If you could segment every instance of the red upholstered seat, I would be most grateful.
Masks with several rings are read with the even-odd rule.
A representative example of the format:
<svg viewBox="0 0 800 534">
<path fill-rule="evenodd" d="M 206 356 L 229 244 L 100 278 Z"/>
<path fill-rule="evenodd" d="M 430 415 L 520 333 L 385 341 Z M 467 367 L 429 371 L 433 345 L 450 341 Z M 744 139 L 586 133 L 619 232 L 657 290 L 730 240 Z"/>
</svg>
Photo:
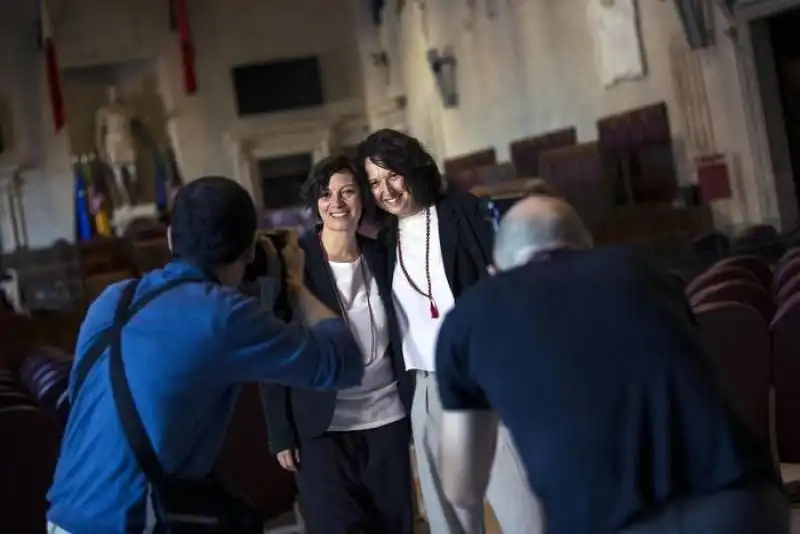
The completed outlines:
<svg viewBox="0 0 800 534">
<path fill-rule="evenodd" d="M 773 356 L 773 380 L 775 388 L 776 420 L 776 432 L 778 453 L 781 462 L 800 463 L 800 390 L 800 294 L 795 294 L 784 303 L 777 311 L 771 325 Z"/>
<path fill-rule="evenodd" d="M 795 258 L 788 261 L 782 262 L 776 265 L 773 276 L 772 288 L 773 294 L 777 295 L 783 286 L 791 279 L 800 274 L 800 256 L 796 256 Z M 799 252 L 800 252 L 800 249 L 794 249 Z"/>
<path fill-rule="evenodd" d="M 66 397 L 71 367 L 72 363 L 68 354 L 60 350 L 46 347 L 40 347 L 25 358 L 19 369 L 20 381 L 44 408 L 51 412 L 57 412 L 64 407 L 63 401 Z"/>
<path fill-rule="evenodd" d="M 760 282 L 754 274 L 747 270 L 740 267 L 732 266 L 716 267 L 705 271 L 693 279 L 686 287 L 686 294 L 691 298 L 697 293 L 707 288 L 724 282 L 728 282 L 732 280 L 747 280 L 757 284 Z"/>
<path fill-rule="evenodd" d="M 800 258 L 800 246 L 795 245 L 788 249 L 783 255 L 776 263 L 776 270 L 781 266 L 795 259 Z"/>
<path fill-rule="evenodd" d="M 700 326 L 701 338 L 730 401 L 739 415 L 769 449 L 770 444 L 769 403 L 772 370 L 770 352 L 770 341 L 768 325 L 756 310 L 744 304 L 733 302 L 717 302 L 699 306 L 695 311 Z"/>
<path fill-rule="evenodd" d="M 775 307 L 771 297 L 767 290 L 759 284 L 748 280 L 735 279 L 706 287 L 690 297 L 690 303 L 693 307 L 720 302 L 734 302 L 748 305 L 757 311 L 768 325 L 775 313 Z"/>
<path fill-rule="evenodd" d="M 789 278 L 783 281 L 777 289 L 777 291 L 774 296 L 774 300 L 779 307 L 789 300 L 794 295 L 800 292 L 800 273 Z"/>
<path fill-rule="evenodd" d="M 771 266 L 763 259 L 754 255 L 736 255 L 724 259 L 718 262 L 712 269 L 730 267 L 737 267 L 751 272 L 758 280 L 764 288 L 770 288 L 772 283 L 773 275 Z"/>
<path fill-rule="evenodd" d="M 36 401 L 29 395 L 17 389 L 7 389 L 5 390 L 0 390 L 0 409 L 20 407 L 21 406 L 36 407 Z"/>
</svg>

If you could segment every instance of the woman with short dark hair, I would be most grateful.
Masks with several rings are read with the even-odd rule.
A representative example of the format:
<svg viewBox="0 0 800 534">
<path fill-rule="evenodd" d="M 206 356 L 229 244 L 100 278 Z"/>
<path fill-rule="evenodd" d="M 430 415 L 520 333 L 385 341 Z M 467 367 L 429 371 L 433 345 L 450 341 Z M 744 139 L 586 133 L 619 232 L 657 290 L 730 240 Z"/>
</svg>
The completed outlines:
<svg viewBox="0 0 800 534">
<path fill-rule="evenodd" d="M 400 331 L 402 352 L 406 367 L 416 379 L 411 419 L 417 470 L 431 532 L 438 534 L 479 531 L 483 510 L 451 510 L 444 499 L 438 478 L 435 474 L 438 437 L 438 425 L 441 409 L 435 375 L 435 344 L 442 319 L 462 293 L 488 274 L 493 244 L 493 218 L 486 202 L 470 194 L 444 194 L 443 179 L 433 158 L 417 139 L 395 130 L 385 129 L 374 132 L 360 144 L 358 151 L 359 178 L 369 189 L 378 208 L 388 215 L 388 222 L 377 238 L 389 251 L 389 278 Z M 493 477 L 489 497 L 504 532 L 534 532 L 532 515 L 535 511 L 524 476 L 506 451 L 511 449 L 503 444 L 497 448 L 501 475 Z M 507 439 L 507 434 L 501 434 L 501 441 Z"/>
<path fill-rule="evenodd" d="M 344 319 L 359 343 L 364 364 L 364 379 L 360 386 L 340 391 L 312 391 L 271 386 L 266 388 L 266 403 L 271 450 L 285 469 L 297 472 L 300 502 L 308 534 L 349 534 L 355 532 L 390 534 L 411 534 L 413 518 L 411 473 L 409 452 L 410 436 L 408 417 L 412 390 L 401 357 L 384 252 L 374 241 L 357 233 L 364 210 L 362 200 L 369 196 L 355 177 L 355 169 L 348 158 L 335 156 L 316 163 L 303 189 L 303 198 L 318 216 L 320 225 L 299 240 L 306 254 L 305 280 L 310 291 Z"/>
</svg>

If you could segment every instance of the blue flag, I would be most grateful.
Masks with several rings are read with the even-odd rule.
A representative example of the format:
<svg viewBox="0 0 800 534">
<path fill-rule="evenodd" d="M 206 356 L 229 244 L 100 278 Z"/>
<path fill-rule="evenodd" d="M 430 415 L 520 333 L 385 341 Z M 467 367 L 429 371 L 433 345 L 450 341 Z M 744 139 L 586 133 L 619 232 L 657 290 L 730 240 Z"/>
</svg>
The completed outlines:
<svg viewBox="0 0 800 534">
<path fill-rule="evenodd" d="M 90 211 L 86 180 L 83 174 L 81 165 L 77 163 L 74 167 L 75 179 L 75 211 L 76 241 L 87 241 L 92 239 L 93 233 L 92 217 Z"/>
</svg>

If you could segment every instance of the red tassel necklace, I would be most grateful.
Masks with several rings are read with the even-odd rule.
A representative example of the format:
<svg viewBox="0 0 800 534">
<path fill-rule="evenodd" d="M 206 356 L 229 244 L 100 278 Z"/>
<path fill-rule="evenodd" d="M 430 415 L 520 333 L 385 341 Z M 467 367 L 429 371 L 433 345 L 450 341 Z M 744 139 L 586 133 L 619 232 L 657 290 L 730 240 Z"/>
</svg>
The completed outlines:
<svg viewBox="0 0 800 534">
<path fill-rule="evenodd" d="M 427 292 L 422 291 L 416 283 L 412 279 L 405 265 L 402 250 L 402 242 L 398 231 L 397 239 L 398 247 L 398 259 L 401 270 L 410 286 L 417 293 L 429 301 L 429 308 L 431 319 L 438 319 L 440 315 L 439 310 L 433 298 L 430 271 L 430 239 L 431 219 L 430 208 L 426 208 L 425 212 L 426 222 L 425 255 L 425 273 L 427 284 Z"/>
</svg>

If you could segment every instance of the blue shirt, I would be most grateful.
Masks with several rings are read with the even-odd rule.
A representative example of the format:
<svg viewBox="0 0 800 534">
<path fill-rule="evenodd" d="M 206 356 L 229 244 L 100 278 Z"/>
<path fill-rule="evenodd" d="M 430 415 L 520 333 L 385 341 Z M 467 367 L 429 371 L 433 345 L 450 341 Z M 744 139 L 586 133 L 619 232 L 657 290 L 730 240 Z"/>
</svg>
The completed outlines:
<svg viewBox="0 0 800 534">
<path fill-rule="evenodd" d="M 166 472 L 186 478 L 210 474 L 218 456 L 242 382 L 270 381 L 296 387 L 321 388 L 344 388 L 359 384 L 364 371 L 357 344 L 345 324 L 337 319 L 326 320 L 309 329 L 280 322 L 260 302 L 233 289 L 210 281 L 183 284 L 157 297 L 132 318 L 122 333 L 122 355 L 130 388 L 145 427 Z M 144 526 L 147 483 L 125 440 L 113 402 L 109 377 L 107 351 L 94 365 L 79 392 L 74 391 L 76 368 L 101 331 L 110 326 L 125 281 L 111 286 L 91 305 L 80 329 L 70 384 L 72 406 L 53 483 L 48 495 L 50 506 L 46 519 L 73 534 L 116 534 L 141 531 Z M 143 276 L 134 300 L 176 278 L 203 277 L 198 267 L 177 261 Z"/>
<path fill-rule="evenodd" d="M 611 248 L 579 252 L 562 252 L 490 278 L 467 293 L 446 318 L 439 334 L 436 368 L 444 410 L 495 410 L 512 433 L 533 490 L 542 501 L 549 534 L 613 534 L 673 499 L 706 494 L 751 481 L 775 479 L 769 455 L 733 414 L 724 400 L 699 343 L 694 318 L 681 291 L 659 271 L 625 249 Z"/>
</svg>

